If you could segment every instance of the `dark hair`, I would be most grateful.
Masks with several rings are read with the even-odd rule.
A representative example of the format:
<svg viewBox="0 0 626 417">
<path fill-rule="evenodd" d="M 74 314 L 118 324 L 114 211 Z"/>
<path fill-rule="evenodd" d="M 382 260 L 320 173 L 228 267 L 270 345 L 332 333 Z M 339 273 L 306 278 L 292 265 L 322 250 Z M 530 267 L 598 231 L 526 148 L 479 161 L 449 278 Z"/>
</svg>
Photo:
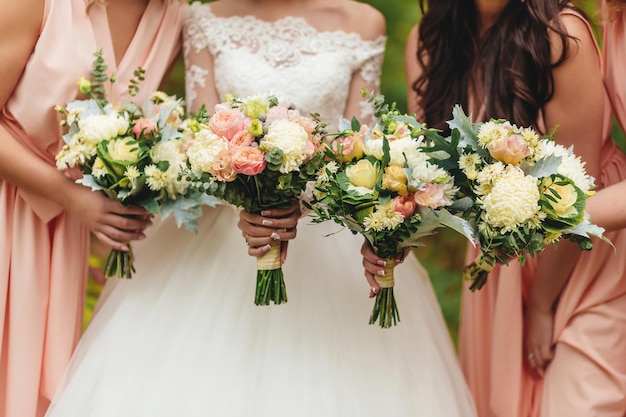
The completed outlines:
<svg viewBox="0 0 626 417">
<path fill-rule="evenodd" d="M 535 125 L 539 111 L 553 95 L 553 80 L 552 69 L 564 61 L 567 53 L 568 36 L 558 19 L 559 13 L 566 8 L 572 8 L 566 0 L 511 0 L 495 24 L 480 39 L 478 24 L 478 13 L 472 0 L 432 0 L 425 8 L 425 0 L 419 0 L 424 15 L 419 25 L 419 41 L 416 57 L 423 69 L 421 76 L 411 86 L 417 92 L 424 121 L 430 126 L 446 129 L 445 121 L 450 120 L 452 105 L 459 103 L 467 110 L 471 93 L 473 74 L 482 74 L 479 82 L 483 91 L 481 101 L 485 103 L 487 118 L 504 118 L 523 126 Z M 548 28 L 558 34 L 563 46 L 563 53 L 555 63 L 551 63 L 551 55 Z"/>
</svg>

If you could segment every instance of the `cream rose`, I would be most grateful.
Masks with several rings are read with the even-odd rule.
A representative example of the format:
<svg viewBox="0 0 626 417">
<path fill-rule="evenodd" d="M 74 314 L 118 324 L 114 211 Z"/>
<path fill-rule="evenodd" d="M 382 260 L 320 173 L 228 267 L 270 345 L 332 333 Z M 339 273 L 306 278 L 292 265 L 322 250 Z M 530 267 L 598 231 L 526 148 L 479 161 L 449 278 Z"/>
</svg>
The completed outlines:
<svg viewBox="0 0 626 417">
<path fill-rule="evenodd" d="M 350 184 L 349 190 L 355 191 L 361 195 L 370 194 L 374 192 L 374 187 L 378 178 L 379 172 L 379 168 L 377 164 L 372 164 L 368 159 L 362 159 L 355 164 L 348 167 L 345 172 Z"/>
<path fill-rule="evenodd" d="M 518 165 L 523 160 L 531 154 L 531 151 L 527 143 L 521 135 L 514 134 L 490 143 L 487 148 L 493 158 L 506 164 Z"/>
<path fill-rule="evenodd" d="M 140 150 L 138 143 L 133 137 L 125 137 L 120 139 L 109 141 L 107 148 L 108 155 L 112 161 L 124 165 L 128 165 L 136 163 Z"/>
<path fill-rule="evenodd" d="M 126 118 L 115 113 L 111 113 L 109 114 L 95 115 L 79 120 L 78 125 L 83 138 L 89 143 L 93 144 L 97 144 L 103 141 L 112 139 L 118 136 L 126 134 L 130 125 Z"/>
</svg>

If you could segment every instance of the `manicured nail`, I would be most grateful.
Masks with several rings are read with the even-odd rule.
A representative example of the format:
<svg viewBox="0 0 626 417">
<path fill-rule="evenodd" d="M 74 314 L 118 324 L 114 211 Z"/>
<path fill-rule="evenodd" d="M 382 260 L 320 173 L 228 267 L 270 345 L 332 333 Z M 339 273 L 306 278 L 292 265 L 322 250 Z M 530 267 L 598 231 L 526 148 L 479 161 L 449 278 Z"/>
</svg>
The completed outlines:
<svg viewBox="0 0 626 417">
<path fill-rule="evenodd" d="M 386 266 L 386 261 L 381 259 L 379 260 L 377 260 L 376 264 L 380 266 Z"/>
<path fill-rule="evenodd" d="M 139 240 L 143 240 L 146 239 L 147 236 L 145 234 L 141 234 L 138 238 Z"/>
<path fill-rule="evenodd" d="M 264 216 L 270 216 L 272 212 L 270 211 L 272 210 L 265 210 L 261 212 L 261 215 Z"/>
<path fill-rule="evenodd" d="M 120 249 L 120 250 L 125 252 L 129 251 L 129 247 L 125 245 L 122 245 Z"/>
<path fill-rule="evenodd" d="M 261 248 L 261 249 L 264 253 L 268 252 L 271 248 L 271 245 L 269 244 L 266 245 Z"/>
<path fill-rule="evenodd" d="M 385 276 L 386 273 L 385 270 L 378 270 L 377 273 L 377 275 L 381 276 Z"/>
<path fill-rule="evenodd" d="M 288 230 L 286 229 L 278 229 L 277 232 L 282 233 L 284 233 Z"/>
<path fill-rule="evenodd" d="M 371 287 L 371 290 L 373 294 L 377 294 L 377 289 L 375 287 Z"/>
<path fill-rule="evenodd" d="M 262 221 L 262 225 L 267 226 L 271 226 L 273 225 L 273 221 L 265 219 Z"/>
<path fill-rule="evenodd" d="M 274 240 L 281 240 L 281 236 L 277 233 L 273 232 L 271 235 L 271 238 Z"/>
</svg>

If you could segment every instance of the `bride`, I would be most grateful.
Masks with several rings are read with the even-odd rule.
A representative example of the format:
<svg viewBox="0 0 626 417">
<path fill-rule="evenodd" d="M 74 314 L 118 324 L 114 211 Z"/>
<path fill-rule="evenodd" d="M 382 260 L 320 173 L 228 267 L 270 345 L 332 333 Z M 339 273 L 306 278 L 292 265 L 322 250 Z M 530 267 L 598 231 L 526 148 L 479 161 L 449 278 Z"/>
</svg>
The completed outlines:
<svg viewBox="0 0 626 417">
<path fill-rule="evenodd" d="M 148 239 L 135 246 L 137 272 L 132 280 L 116 282 L 82 339 L 48 417 L 106 417 L 287 416 L 291 417 L 420 416 L 470 417 L 476 415 L 427 274 L 412 255 L 396 270 L 396 292 L 402 320 L 397 327 L 385 330 L 367 324 L 372 305 L 363 276 L 360 253 L 361 239 L 333 224 L 309 225 L 302 219 L 297 239 L 291 241 L 284 269 L 289 303 L 262 307 L 253 305 L 256 267 L 237 228 L 238 213 L 228 206 L 205 209 L 197 236 L 178 229 L 171 217 L 150 229 Z M 383 17 L 370 6 L 350 0 L 224 0 L 209 4 L 191 3 L 184 33 L 187 70 L 187 98 L 193 111 L 205 102 L 210 110 L 227 92 L 242 97 L 268 91 L 294 101 L 301 113 L 319 112 L 324 120 L 336 121 L 341 115 L 369 118 L 372 110 L 361 103 L 360 88 L 377 89 L 385 42 Z"/>
</svg>

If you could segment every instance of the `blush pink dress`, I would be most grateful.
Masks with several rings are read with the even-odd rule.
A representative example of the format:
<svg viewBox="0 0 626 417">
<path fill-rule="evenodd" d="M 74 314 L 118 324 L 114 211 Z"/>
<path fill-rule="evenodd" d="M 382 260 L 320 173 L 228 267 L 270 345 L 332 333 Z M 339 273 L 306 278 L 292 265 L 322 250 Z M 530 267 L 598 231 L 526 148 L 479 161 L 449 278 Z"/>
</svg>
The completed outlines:
<svg viewBox="0 0 626 417">
<path fill-rule="evenodd" d="M 597 240 L 592 251 L 582 252 L 569 281 L 562 293 L 556 310 L 553 337 L 555 356 L 542 380 L 533 379 L 525 366 L 523 347 L 523 314 L 528 290 L 534 274 L 537 259 L 531 259 L 523 269 L 516 261 L 505 267 L 497 267 L 490 273 L 488 282 L 482 290 L 472 293 L 466 285 L 463 291 L 460 334 L 460 359 L 480 417 L 623 417 L 626 409 L 626 260 L 626 230 L 606 234 L 616 248 Z M 601 157 L 602 174 L 595 180 L 600 188 L 626 179 L 626 158 L 610 137 L 610 107 L 607 98 Z M 478 252 L 468 251 L 467 262 L 473 260 Z M 622 48 L 621 59 L 625 62 Z"/>
<path fill-rule="evenodd" d="M 0 305 L 0 417 L 31 417 L 43 415 L 55 391 L 80 335 L 89 240 L 87 231 L 76 218 L 54 204 L 0 179 Z M 117 75 L 114 91 L 114 100 L 128 99 L 126 89 L 135 69 L 141 65 L 147 72 L 138 98 L 141 102 L 150 92 L 156 89 L 178 50 L 181 12 L 177 2 L 151 0 L 133 39 L 119 66 L 115 62 L 105 7 L 96 5 L 86 14 L 86 0 L 46 0 L 40 37 L 17 86 L 0 114 L 0 126 L 38 157 L 54 166 L 54 156 L 61 146 L 59 120 L 53 107 L 75 99 L 77 94 L 76 80 L 81 76 L 89 76 L 94 53 L 101 47 L 110 70 Z"/>
</svg>

